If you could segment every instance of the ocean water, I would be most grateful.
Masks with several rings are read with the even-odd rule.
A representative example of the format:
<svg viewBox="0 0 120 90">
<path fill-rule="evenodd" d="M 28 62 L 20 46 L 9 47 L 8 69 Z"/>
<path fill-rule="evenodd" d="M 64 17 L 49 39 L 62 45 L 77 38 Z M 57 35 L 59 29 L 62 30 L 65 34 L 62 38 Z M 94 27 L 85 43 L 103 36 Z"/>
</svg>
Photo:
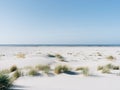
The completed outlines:
<svg viewBox="0 0 120 90">
<path fill-rule="evenodd" d="M 33 47 L 46 46 L 52 46 L 50 47 L 55 46 L 57 46 L 60 47 L 58 46 L 62 47 L 60 46 L 73 47 L 83 47 L 81 46 L 86 47 L 120 47 L 120 44 L 0 44 L 0 46 L 5 46 L 18 47 Z"/>
</svg>

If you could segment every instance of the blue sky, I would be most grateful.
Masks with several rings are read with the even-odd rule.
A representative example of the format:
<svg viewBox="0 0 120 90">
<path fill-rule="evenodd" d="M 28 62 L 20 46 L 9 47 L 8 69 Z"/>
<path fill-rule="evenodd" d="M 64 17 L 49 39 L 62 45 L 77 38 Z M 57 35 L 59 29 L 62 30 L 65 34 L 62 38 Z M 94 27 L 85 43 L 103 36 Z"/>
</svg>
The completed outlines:
<svg viewBox="0 0 120 90">
<path fill-rule="evenodd" d="M 120 0 L 0 0 L 0 44 L 120 44 Z"/>
</svg>

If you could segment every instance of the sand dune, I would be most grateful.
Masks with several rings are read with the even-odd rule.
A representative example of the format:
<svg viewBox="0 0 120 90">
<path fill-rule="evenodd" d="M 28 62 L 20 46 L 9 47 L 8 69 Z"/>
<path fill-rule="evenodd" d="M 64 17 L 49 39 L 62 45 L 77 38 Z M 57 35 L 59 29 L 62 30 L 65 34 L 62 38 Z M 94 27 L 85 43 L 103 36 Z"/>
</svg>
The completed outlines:
<svg viewBox="0 0 120 90">
<path fill-rule="evenodd" d="M 20 69 L 28 66 L 32 66 L 33 67 L 39 64 L 44 65 L 48 65 L 52 68 L 51 73 L 53 73 L 51 76 L 43 74 L 38 76 L 22 76 L 16 80 L 14 82 L 14 87 L 11 88 L 13 89 L 34 90 L 120 90 L 120 85 L 119 87 L 120 79 L 120 70 L 113 70 L 117 67 L 114 67 L 114 69 L 111 69 L 109 73 L 102 73 L 102 71 L 98 70 L 98 66 L 104 66 L 108 64 L 112 64 L 112 65 L 116 66 L 120 66 L 120 47 L 0 47 L 0 70 L 7 69 L 9 69 L 12 65 L 16 65 Z M 54 73 L 54 69 L 57 65 L 66 65 L 70 67 L 72 72 L 68 73 L 62 73 L 58 75 Z M 87 67 L 89 70 L 89 76 L 85 76 L 79 71 L 74 70 L 79 67 Z"/>
</svg>

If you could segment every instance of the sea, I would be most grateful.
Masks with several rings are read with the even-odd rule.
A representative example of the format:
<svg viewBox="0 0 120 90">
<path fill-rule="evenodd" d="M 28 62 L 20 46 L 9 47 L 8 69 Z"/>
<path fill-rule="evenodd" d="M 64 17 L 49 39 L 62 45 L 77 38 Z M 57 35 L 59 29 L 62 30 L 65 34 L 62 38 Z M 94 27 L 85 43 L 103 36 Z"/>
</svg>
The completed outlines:
<svg viewBox="0 0 120 90">
<path fill-rule="evenodd" d="M 44 46 L 48 46 L 53 47 L 54 46 L 59 47 L 63 47 L 61 46 L 66 47 L 120 47 L 120 44 L 0 44 L 0 46 L 4 46 L 17 47 L 38 47 L 42 46 L 40 47 Z"/>
</svg>

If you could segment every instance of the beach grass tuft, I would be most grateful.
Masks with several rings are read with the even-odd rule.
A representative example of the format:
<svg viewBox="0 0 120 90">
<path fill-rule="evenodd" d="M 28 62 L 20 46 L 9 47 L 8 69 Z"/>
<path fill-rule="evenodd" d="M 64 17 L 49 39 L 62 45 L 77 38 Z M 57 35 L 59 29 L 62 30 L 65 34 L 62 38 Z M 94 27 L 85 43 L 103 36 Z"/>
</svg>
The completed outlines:
<svg viewBox="0 0 120 90">
<path fill-rule="evenodd" d="M 32 76 L 36 76 L 38 73 L 36 70 L 32 69 L 30 71 L 29 69 L 28 75 Z"/>
<path fill-rule="evenodd" d="M 17 70 L 18 69 L 16 65 L 14 65 L 10 68 L 10 72 L 13 72 Z"/>
<path fill-rule="evenodd" d="M 10 78 L 6 75 L 0 73 L 0 90 L 8 90 L 12 84 Z"/>
<path fill-rule="evenodd" d="M 58 74 L 66 72 L 70 70 L 70 68 L 68 66 L 64 65 L 65 66 L 60 65 L 58 66 L 56 66 L 54 70 L 55 73 Z"/>
</svg>

